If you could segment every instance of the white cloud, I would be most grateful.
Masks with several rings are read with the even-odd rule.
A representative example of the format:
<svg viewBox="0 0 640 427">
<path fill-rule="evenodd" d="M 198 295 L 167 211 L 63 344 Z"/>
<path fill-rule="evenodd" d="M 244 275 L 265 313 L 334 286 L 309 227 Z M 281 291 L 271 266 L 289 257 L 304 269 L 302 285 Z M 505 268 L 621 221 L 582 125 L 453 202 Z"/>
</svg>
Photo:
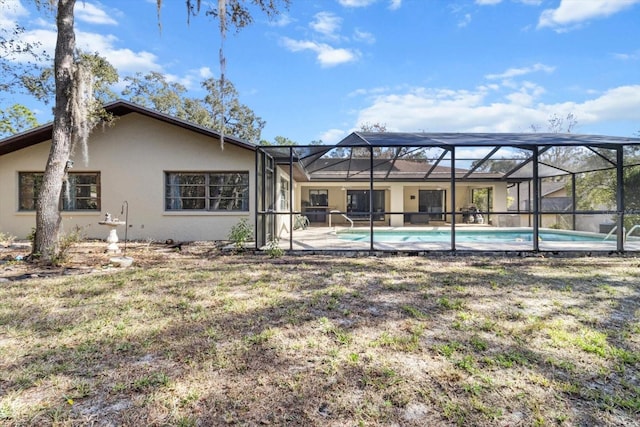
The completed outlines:
<svg viewBox="0 0 640 427">
<path fill-rule="evenodd" d="M 338 3 L 344 7 L 365 7 L 370 5 L 377 1 L 378 0 L 338 0 Z"/>
<path fill-rule="evenodd" d="M 426 88 L 415 88 L 404 93 L 382 95 L 375 98 L 369 106 L 361 110 L 354 123 L 385 121 L 390 129 L 402 131 L 413 131 L 424 130 L 430 132 L 444 131 L 455 132 L 527 132 L 532 124 L 546 123 L 548 118 L 553 114 L 564 115 L 572 113 L 577 117 L 581 125 L 592 125 L 609 121 L 640 121 L 640 85 L 623 86 L 611 89 L 583 102 L 564 102 L 549 104 L 533 101 L 544 92 L 543 88 L 528 82 L 518 91 L 506 95 L 502 101 L 493 101 L 489 99 L 490 92 L 483 86 L 470 91 Z"/>
<path fill-rule="evenodd" d="M 198 74 L 201 78 L 206 79 L 207 79 L 213 76 L 213 73 L 209 67 L 200 67 L 202 68 L 198 69 Z"/>
<path fill-rule="evenodd" d="M 386 87 L 378 87 L 376 88 L 368 89 L 360 88 L 362 89 L 357 89 L 349 93 L 347 96 L 350 97 L 366 96 L 383 94 L 388 92 L 390 90 Z"/>
<path fill-rule="evenodd" d="M 282 41 L 285 47 L 291 51 L 296 52 L 310 50 L 316 53 L 318 62 L 324 67 L 330 67 L 345 63 L 352 62 L 359 58 L 359 52 L 347 49 L 339 48 L 335 48 L 327 44 L 315 42 L 316 41 L 300 40 L 300 41 L 287 38 L 283 38 Z"/>
<path fill-rule="evenodd" d="M 461 28 L 465 27 L 470 23 L 472 19 L 471 14 L 467 13 L 466 13 L 458 23 L 458 27 L 462 27 Z"/>
<path fill-rule="evenodd" d="M 51 58 L 53 58 L 57 36 L 57 32 L 44 29 L 39 30 L 25 31 L 21 36 L 20 41 L 25 44 L 29 44 L 35 46 L 37 51 L 46 53 Z M 32 55 L 21 53 L 14 54 L 8 59 L 15 63 L 26 63 L 34 60 Z M 40 58 L 43 62 L 47 62 L 47 57 L 41 54 Z"/>
<path fill-rule="evenodd" d="M 29 15 L 28 11 L 24 8 L 19 0 L 5 0 L 0 3 L 0 34 L 7 40 L 12 40 L 13 36 L 12 32 L 18 27 L 18 20 Z M 26 42 L 21 35 L 20 40 L 8 43 L 5 45 L 0 46 L 0 55 L 4 60 L 19 63 L 35 59 L 32 56 L 19 52 L 20 48 L 26 49 Z"/>
<path fill-rule="evenodd" d="M 340 30 L 342 19 L 334 14 L 330 12 L 319 12 L 314 16 L 314 20 L 309 24 L 312 29 L 317 32 L 321 34 L 330 38 L 338 38 L 336 33 Z"/>
<path fill-rule="evenodd" d="M 92 32 L 84 32 L 76 29 L 77 48 L 89 53 L 97 53 L 106 58 L 118 71 L 121 76 L 131 72 L 162 71 L 163 67 L 159 63 L 156 55 L 146 51 L 134 51 L 128 48 L 119 48 L 115 46 L 121 41 L 114 34 L 100 34 Z M 55 26 L 45 20 L 39 19 L 32 22 L 33 25 L 41 27 L 27 30 L 21 36 L 21 41 L 37 45 L 39 51 L 45 51 L 52 59 L 54 55 L 57 33 Z M 16 62 L 23 62 L 34 59 L 30 56 L 22 55 L 10 59 Z M 4 15 L 0 11 L 0 16 L 8 16 Z"/>
<path fill-rule="evenodd" d="M 636 50 L 635 52 L 627 53 L 615 53 L 613 54 L 614 58 L 625 61 L 636 60 L 640 59 L 640 50 Z"/>
<path fill-rule="evenodd" d="M 402 3 L 402 0 L 390 0 L 389 9 L 392 10 L 397 10 L 401 7 Z"/>
<path fill-rule="evenodd" d="M 336 144 L 346 136 L 348 132 L 340 129 L 329 129 L 320 135 L 320 140 L 325 144 Z"/>
<path fill-rule="evenodd" d="M 353 39 L 357 41 L 363 42 L 371 44 L 375 43 L 376 40 L 374 35 L 371 33 L 364 31 L 360 30 L 356 28 L 354 31 Z"/>
<path fill-rule="evenodd" d="M 3 30 L 8 29 L 12 27 L 16 24 L 17 19 L 29 15 L 28 11 L 24 8 L 19 0 L 5 0 L 4 2 L 0 2 L 0 26 Z"/>
<path fill-rule="evenodd" d="M 118 22 L 102 9 L 94 4 L 83 1 L 75 4 L 74 13 L 77 20 L 80 21 L 92 24 L 109 25 L 118 25 Z"/>
<path fill-rule="evenodd" d="M 121 76 L 131 72 L 139 72 L 144 73 L 150 71 L 162 71 L 162 67 L 158 62 L 158 58 L 155 54 L 145 51 L 134 51 L 128 48 L 118 48 L 115 46 L 119 40 L 116 36 L 109 34 L 106 35 L 94 33 L 77 31 L 77 35 L 78 47 L 82 50 L 91 53 L 97 52 L 108 60 L 118 71 Z M 55 37 L 53 40 L 55 44 Z"/>
<path fill-rule="evenodd" d="M 487 5 L 491 6 L 492 5 L 496 5 L 503 2 L 503 0 L 474 0 L 477 5 L 483 6 Z M 517 2 L 528 5 L 538 5 L 542 3 L 542 0 L 513 0 Z"/>
<path fill-rule="evenodd" d="M 354 8 L 361 7 L 367 7 L 379 0 L 338 0 L 338 2 L 341 6 Z M 389 4 L 388 8 L 391 10 L 396 10 L 400 8 L 402 4 L 402 0 L 389 0 Z"/>
<path fill-rule="evenodd" d="M 277 20 L 272 20 L 268 21 L 268 25 L 270 26 L 277 27 L 285 27 L 295 21 L 287 14 L 279 14 Z"/>
<path fill-rule="evenodd" d="M 485 78 L 490 80 L 501 79 L 509 79 L 515 77 L 521 76 L 535 72 L 544 71 L 542 72 L 550 73 L 554 71 L 555 67 L 545 65 L 540 63 L 537 63 L 532 66 L 520 68 L 511 68 L 502 73 L 498 74 L 490 74 L 485 76 Z"/>
<path fill-rule="evenodd" d="M 586 101 L 580 104 L 576 104 L 576 115 L 583 124 L 587 120 L 590 122 L 595 122 L 607 120 L 630 120 L 640 122 L 640 85 L 629 85 L 611 89 L 594 99 Z"/>
<path fill-rule="evenodd" d="M 506 95 L 505 98 L 511 102 L 511 104 L 525 107 L 533 105 L 535 100 L 541 96 L 545 92 L 544 88 L 540 86 L 530 82 L 524 82 L 524 84 L 515 92 Z"/>
<path fill-rule="evenodd" d="M 636 4 L 640 3 L 640 0 L 599 0 L 595 1 L 575 0 L 562 0 L 557 9 L 547 9 L 543 11 L 539 19 L 538 28 L 549 27 L 562 31 L 569 29 L 591 19 L 606 17 L 615 14 Z"/>
</svg>

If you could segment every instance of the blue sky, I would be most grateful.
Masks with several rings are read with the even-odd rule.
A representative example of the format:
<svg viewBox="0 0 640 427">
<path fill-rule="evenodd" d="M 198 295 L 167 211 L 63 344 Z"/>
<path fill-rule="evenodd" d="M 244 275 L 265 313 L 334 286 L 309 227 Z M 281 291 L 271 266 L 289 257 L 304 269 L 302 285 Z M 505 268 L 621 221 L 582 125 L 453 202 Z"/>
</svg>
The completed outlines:
<svg viewBox="0 0 640 427">
<path fill-rule="evenodd" d="M 230 32 L 224 42 L 227 61 L 226 76 L 238 89 L 242 101 L 267 122 L 261 138 L 271 141 L 278 134 L 304 145 L 317 140 L 333 144 L 364 123 L 384 123 L 389 131 L 464 132 L 529 132 L 533 124 L 544 132 L 550 117 L 572 114 L 578 119 L 573 132 L 638 137 L 640 122 L 640 0 L 291 0 L 291 6 L 272 21 L 257 13 L 254 24 L 238 33 Z M 218 50 L 221 42 L 216 22 L 201 14 L 187 24 L 184 0 L 165 0 L 161 13 L 162 32 L 158 27 L 155 0 L 78 1 L 76 8 L 77 43 L 80 48 L 101 53 L 117 68 L 121 77 L 138 72 L 159 71 L 189 87 L 192 96 L 202 96 L 198 82 L 209 76 L 219 77 Z M 32 0 L 5 0 L 0 9 L 0 25 L 18 22 L 26 28 L 25 38 L 38 41 L 53 53 L 55 31 L 53 16 L 35 10 Z M 25 101 L 43 122 L 50 120 L 49 107 Z"/>
</svg>

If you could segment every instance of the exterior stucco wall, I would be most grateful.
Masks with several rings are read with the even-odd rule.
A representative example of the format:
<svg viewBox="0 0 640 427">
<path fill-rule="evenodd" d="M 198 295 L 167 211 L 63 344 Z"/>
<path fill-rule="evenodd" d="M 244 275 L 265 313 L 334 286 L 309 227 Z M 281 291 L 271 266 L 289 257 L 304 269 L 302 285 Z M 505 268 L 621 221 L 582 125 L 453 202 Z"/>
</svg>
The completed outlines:
<svg viewBox="0 0 640 427">
<path fill-rule="evenodd" d="M 121 210 L 124 200 L 129 203 L 129 219 L 128 238 L 136 240 L 160 240 L 173 239 L 177 241 L 220 240 L 226 239 L 230 228 L 242 218 L 247 218 L 253 225 L 255 208 L 255 153 L 227 142 L 222 150 L 218 140 L 139 114 L 134 113 L 118 118 L 113 126 L 95 130 L 89 141 L 89 161 L 87 165 L 76 155 L 72 172 L 100 172 L 101 192 L 101 212 L 63 212 L 64 229 L 68 232 L 78 226 L 87 238 L 105 238 L 109 230 L 98 224 L 108 212 L 122 220 Z M 164 205 L 165 172 L 189 172 L 240 171 L 249 173 L 250 193 L 249 200 L 250 212 L 167 212 Z M 47 142 L 17 151 L 0 157 L 0 230 L 24 239 L 35 225 L 35 212 L 18 212 L 18 172 L 43 172 L 51 142 Z M 124 234 L 124 227 L 118 227 L 121 240 Z"/>
<path fill-rule="evenodd" d="M 374 183 L 374 190 L 385 190 L 385 210 L 389 212 L 417 212 L 419 208 L 418 190 L 430 190 L 441 189 L 446 191 L 446 209 L 451 210 L 451 196 L 450 185 L 443 183 L 423 184 L 395 182 L 389 183 Z M 294 205 L 296 209 L 300 210 L 304 213 L 305 207 L 303 203 L 309 199 L 309 189 L 328 189 L 328 210 L 337 210 L 347 212 L 346 201 L 346 190 L 356 189 L 361 190 L 369 190 L 368 183 L 356 183 L 314 182 L 312 183 L 295 183 L 296 194 L 300 194 L 298 200 L 302 201 L 301 205 Z M 471 203 L 471 188 L 493 187 L 493 211 L 506 211 L 507 201 L 507 183 L 481 182 L 472 185 L 461 183 L 456 185 L 456 207 L 458 211 Z M 402 214 L 386 215 L 384 225 L 397 226 L 403 226 L 405 219 Z M 332 224 L 344 225 L 348 222 L 339 215 L 332 215 Z M 456 222 L 462 222 L 462 212 L 456 215 Z M 448 214 L 445 221 L 450 222 L 451 218 Z"/>
<path fill-rule="evenodd" d="M 295 207 L 300 210 L 305 215 L 306 203 L 309 199 L 309 190 L 316 190 L 321 189 L 328 190 L 328 205 L 326 208 L 326 218 L 325 225 L 329 223 L 330 210 L 337 210 L 343 212 L 347 212 L 347 190 L 369 190 L 369 183 L 351 183 L 345 184 L 337 182 L 315 182 L 311 183 L 300 183 L 296 184 L 300 189 L 301 206 Z M 377 183 L 373 186 L 375 190 L 385 190 L 385 211 L 390 211 L 391 207 L 390 186 L 386 183 Z M 331 217 L 331 224 L 345 225 L 349 222 L 342 216 L 334 213 Z M 390 221 L 388 214 L 384 221 L 376 221 L 376 225 L 389 225 Z"/>
</svg>

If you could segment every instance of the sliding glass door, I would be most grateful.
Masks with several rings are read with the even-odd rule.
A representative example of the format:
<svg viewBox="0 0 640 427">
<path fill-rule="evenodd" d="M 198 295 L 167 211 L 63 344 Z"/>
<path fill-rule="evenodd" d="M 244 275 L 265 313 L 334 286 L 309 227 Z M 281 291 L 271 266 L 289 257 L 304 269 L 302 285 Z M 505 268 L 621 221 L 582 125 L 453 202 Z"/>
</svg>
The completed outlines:
<svg viewBox="0 0 640 427">
<path fill-rule="evenodd" d="M 419 212 L 429 213 L 429 220 L 444 221 L 444 217 L 446 194 L 446 190 L 419 190 Z"/>
<path fill-rule="evenodd" d="M 347 210 L 349 218 L 363 220 L 368 219 L 370 210 L 370 190 L 347 190 Z M 384 221 L 385 199 L 385 190 L 374 190 L 373 195 L 373 221 Z"/>
</svg>

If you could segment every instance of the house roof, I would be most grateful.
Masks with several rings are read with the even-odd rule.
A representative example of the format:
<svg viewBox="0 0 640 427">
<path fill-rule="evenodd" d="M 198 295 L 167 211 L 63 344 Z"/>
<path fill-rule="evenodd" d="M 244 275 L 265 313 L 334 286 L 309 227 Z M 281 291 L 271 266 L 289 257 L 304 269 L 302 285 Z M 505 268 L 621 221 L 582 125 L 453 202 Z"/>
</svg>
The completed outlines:
<svg viewBox="0 0 640 427">
<path fill-rule="evenodd" d="M 220 133 L 208 128 L 153 110 L 125 100 L 118 100 L 104 105 L 105 110 L 115 116 L 120 117 L 132 113 L 136 113 L 162 121 L 166 123 L 172 124 L 197 133 L 217 139 L 221 139 Z M 49 123 L 9 137 L 0 141 L 0 156 L 40 143 L 51 140 L 53 124 Z M 225 143 L 229 143 L 239 147 L 255 151 L 256 145 L 244 140 L 226 135 L 224 137 Z"/>
<path fill-rule="evenodd" d="M 376 180 L 412 181 L 428 179 L 433 180 L 447 181 L 451 179 L 452 171 L 451 167 L 439 165 L 437 161 L 432 161 L 425 159 L 401 159 L 395 158 L 373 159 L 373 168 L 371 168 L 371 160 L 367 158 L 355 158 L 322 158 L 315 161 L 307 167 L 307 173 L 315 180 L 369 180 L 371 173 Z M 486 173 L 478 172 L 473 177 L 477 179 L 492 179 L 501 178 L 502 174 L 486 172 Z M 455 174 L 458 179 L 464 177 L 470 170 L 462 168 L 455 168 Z"/>
</svg>

